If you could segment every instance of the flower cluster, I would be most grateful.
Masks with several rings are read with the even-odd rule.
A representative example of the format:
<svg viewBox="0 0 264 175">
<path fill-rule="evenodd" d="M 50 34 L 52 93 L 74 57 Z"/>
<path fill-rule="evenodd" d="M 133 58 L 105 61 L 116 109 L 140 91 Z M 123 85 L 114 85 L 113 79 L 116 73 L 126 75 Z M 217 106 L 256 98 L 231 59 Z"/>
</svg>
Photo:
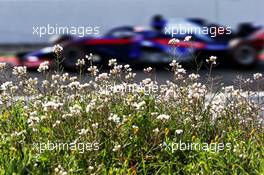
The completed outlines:
<svg viewBox="0 0 264 175">
<path fill-rule="evenodd" d="M 173 73 L 174 71 L 174 78 L 175 80 L 179 80 L 183 79 L 185 74 L 186 74 L 186 71 L 183 67 L 182 69 L 182 65 L 181 65 L 175 60 L 174 60 L 169 64 L 172 68 Z"/>
<path fill-rule="evenodd" d="M 21 66 L 17 67 L 14 67 L 13 72 L 12 71 L 13 75 L 15 75 L 19 77 L 25 76 L 27 72 L 27 70 L 26 66 Z"/>
<path fill-rule="evenodd" d="M 6 63 L 0 63 L 0 72 L 2 72 L 6 67 Z"/>
<path fill-rule="evenodd" d="M 261 80 L 263 77 L 264 76 L 260 73 L 257 73 L 253 75 L 254 80 Z"/>
<path fill-rule="evenodd" d="M 205 60 L 207 61 L 205 62 L 212 64 L 212 65 L 216 65 L 216 63 L 217 57 L 215 56 L 210 56 L 210 58 Z"/>
<path fill-rule="evenodd" d="M 58 44 L 53 47 L 53 52 L 57 54 L 59 54 L 63 49 L 63 47 Z"/>
<path fill-rule="evenodd" d="M 49 61 L 44 61 L 46 62 L 41 63 L 37 71 L 40 72 L 44 72 L 48 70 L 49 68 Z"/>
</svg>

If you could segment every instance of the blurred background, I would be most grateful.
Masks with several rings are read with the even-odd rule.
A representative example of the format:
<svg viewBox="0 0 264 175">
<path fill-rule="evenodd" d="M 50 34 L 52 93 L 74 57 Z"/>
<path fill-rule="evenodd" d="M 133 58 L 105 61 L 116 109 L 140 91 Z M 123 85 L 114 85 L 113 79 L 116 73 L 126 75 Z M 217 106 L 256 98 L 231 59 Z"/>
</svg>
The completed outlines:
<svg viewBox="0 0 264 175">
<path fill-rule="evenodd" d="M 41 38 L 32 35 L 32 27 L 50 24 L 53 25 L 57 24 L 63 26 L 100 26 L 101 33 L 104 33 L 113 27 L 127 25 L 149 25 L 151 17 L 156 14 L 161 14 L 168 18 L 190 18 L 188 17 L 202 18 L 234 28 L 241 22 L 251 22 L 259 24 L 264 24 L 264 19 L 261 14 L 263 10 L 264 1 L 260 0 L 204 0 L 200 1 L 196 0 L 186 0 L 182 1 L 176 0 L 150 0 L 87 0 L 4 0 L 0 0 L 0 43 L 7 43 L 48 42 L 48 36 Z"/>
<path fill-rule="evenodd" d="M 42 37 L 33 34 L 33 26 L 48 26 L 46 24 L 62 26 L 99 26 L 101 36 L 112 28 L 120 26 L 149 26 L 151 18 L 156 14 L 162 14 L 166 19 L 175 18 L 183 19 L 190 18 L 199 18 L 208 20 L 208 21 L 226 26 L 231 26 L 235 31 L 240 23 L 250 23 L 260 25 L 264 25 L 264 19 L 262 15 L 264 4 L 264 0 L 202 0 L 204 1 L 192 0 L 177 1 L 175 0 L 115 0 L 66 0 L 0 0 L 0 56 L 0 61 L 8 59 L 16 62 L 16 54 L 20 52 L 31 51 L 50 45 L 49 42 L 50 35 L 46 35 Z M 236 67 L 221 67 L 214 72 L 215 75 L 222 77 L 221 82 L 228 84 L 233 84 L 233 80 L 236 76 L 241 75 L 245 77 L 250 77 L 255 72 L 263 72 L 263 61 L 261 61 L 254 68 L 245 70 L 236 69 Z M 166 80 L 168 76 L 168 72 L 162 68 L 158 70 L 157 79 L 162 82 Z M 139 73 L 139 79 L 145 78 L 143 74 Z M 31 75 L 38 76 L 38 73 L 33 71 Z M 207 70 L 201 70 L 201 74 L 206 74 Z"/>
</svg>

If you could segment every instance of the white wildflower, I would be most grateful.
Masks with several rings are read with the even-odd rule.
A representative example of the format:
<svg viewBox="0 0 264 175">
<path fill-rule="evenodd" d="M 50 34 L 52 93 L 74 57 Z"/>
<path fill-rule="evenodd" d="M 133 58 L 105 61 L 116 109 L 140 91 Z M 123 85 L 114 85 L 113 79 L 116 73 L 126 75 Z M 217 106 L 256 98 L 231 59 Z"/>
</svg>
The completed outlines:
<svg viewBox="0 0 264 175">
<path fill-rule="evenodd" d="M 131 65 L 127 64 L 123 66 L 125 67 L 124 68 L 127 70 L 131 67 L 129 66 Z"/>
<path fill-rule="evenodd" d="M 77 76 L 73 76 L 69 78 L 70 82 L 71 80 L 72 82 L 77 80 L 79 78 Z"/>
<path fill-rule="evenodd" d="M 13 86 L 13 83 L 10 81 L 8 81 L 4 83 L 1 85 L 1 90 L 4 91 L 8 90 L 9 89 Z"/>
<path fill-rule="evenodd" d="M 137 73 L 133 73 L 129 72 L 125 77 L 126 80 L 133 80 L 135 78 L 136 74 Z"/>
<path fill-rule="evenodd" d="M 92 59 L 92 55 L 93 56 L 91 52 L 90 55 L 85 55 L 85 58 L 89 61 L 93 60 Z"/>
<path fill-rule="evenodd" d="M 158 116 L 157 119 L 161 120 L 165 120 L 163 119 L 167 120 L 171 117 L 168 115 L 162 114 Z"/>
<path fill-rule="evenodd" d="M 120 73 L 121 73 L 123 66 L 121 65 L 117 65 L 113 67 L 114 68 L 110 70 L 110 74 L 112 75 L 116 75 Z"/>
<path fill-rule="evenodd" d="M 61 165 L 57 165 L 59 166 L 54 169 L 54 170 L 56 174 L 61 175 L 67 175 L 68 174 L 67 171 L 65 171 L 63 167 Z"/>
<path fill-rule="evenodd" d="M 210 58 L 205 60 L 207 61 L 205 62 L 210 63 L 214 65 L 216 64 L 217 57 L 215 56 L 210 56 Z"/>
<path fill-rule="evenodd" d="M 182 67 L 176 60 L 171 60 L 173 61 L 169 64 L 172 68 L 172 72 L 173 70 L 175 80 L 178 80 L 183 79 L 185 74 L 186 74 L 186 70 L 183 68 Z"/>
<path fill-rule="evenodd" d="M 1 72 L 5 69 L 7 64 L 5 63 L 0 63 L 0 72 Z"/>
<path fill-rule="evenodd" d="M 113 121 L 118 124 L 118 122 L 119 124 L 121 120 L 120 117 L 117 116 L 119 115 L 111 113 L 109 117 L 108 118 L 109 121 Z"/>
<path fill-rule="evenodd" d="M 42 62 L 37 70 L 39 72 L 43 72 L 49 69 L 49 61 L 45 61 L 43 62 Z"/>
<path fill-rule="evenodd" d="M 60 125 L 61 121 L 57 120 L 56 120 L 54 124 L 51 126 L 55 127 L 59 125 Z"/>
<path fill-rule="evenodd" d="M 115 66 L 117 64 L 117 60 L 115 59 L 110 59 L 108 63 L 109 66 Z"/>
<path fill-rule="evenodd" d="M 88 129 L 81 129 L 79 132 L 80 137 L 81 136 L 85 136 L 88 132 Z"/>
<path fill-rule="evenodd" d="M 139 129 L 139 127 L 135 125 L 132 125 L 132 128 L 135 129 Z"/>
<path fill-rule="evenodd" d="M 142 70 L 146 73 L 151 73 L 153 69 L 151 68 L 153 67 L 149 67 Z"/>
<path fill-rule="evenodd" d="M 90 66 L 88 69 L 88 73 L 89 71 L 91 75 L 92 74 L 94 76 L 96 76 L 99 71 L 97 67 L 98 66 Z"/>
<path fill-rule="evenodd" d="M 264 76 L 260 73 L 257 73 L 253 75 L 254 80 L 261 80 L 263 77 Z"/>
<path fill-rule="evenodd" d="M 183 130 L 179 129 L 177 130 L 175 130 L 176 135 L 177 134 L 179 134 L 183 133 Z"/>
<path fill-rule="evenodd" d="M 97 129 L 99 124 L 97 123 L 93 123 L 92 126 L 94 129 Z"/>
<path fill-rule="evenodd" d="M 98 81 L 105 81 L 109 79 L 109 77 L 107 73 L 102 73 L 98 75 L 95 80 Z"/>
<path fill-rule="evenodd" d="M 83 59 L 78 59 L 76 63 L 76 66 L 84 66 L 85 64 L 85 60 Z"/>
<path fill-rule="evenodd" d="M 174 38 L 170 40 L 169 40 L 168 44 L 173 45 L 174 45 L 180 42 L 180 40 Z"/>
<path fill-rule="evenodd" d="M 68 86 L 71 90 L 78 89 L 80 88 L 80 82 L 78 81 L 73 81 L 75 82 L 71 82 Z"/>
<path fill-rule="evenodd" d="M 48 88 L 49 86 L 49 81 L 47 80 L 43 80 L 42 83 L 42 87 L 44 88 Z"/>
<path fill-rule="evenodd" d="M 141 101 L 143 102 L 135 103 L 133 104 L 133 108 L 134 106 L 136 110 L 139 110 L 143 108 L 146 104 L 146 102 L 145 101 Z"/>
<path fill-rule="evenodd" d="M 70 113 L 74 116 L 80 115 L 82 110 L 81 106 L 77 105 L 76 103 L 73 107 L 69 107 Z"/>
<path fill-rule="evenodd" d="M 173 67 L 177 65 L 177 61 L 176 60 L 172 60 L 173 61 L 169 64 L 172 68 Z"/>
<path fill-rule="evenodd" d="M 57 54 L 61 52 L 63 49 L 63 47 L 58 44 L 53 47 L 53 52 Z"/>
<path fill-rule="evenodd" d="M 29 126 L 29 127 L 33 127 L 40 122 L 40 118 L 38 117 L 36 112 L 32 112 L 31 114 L 30 112 L 30 116 L 27 121 L 27 122 Z"/>
<path fill-rule="evenodd" d="M 223 89 L 225 93 L 232 93 L 234 90 L 234 86 L 228 86 L 221 88 Z"/>
<path fill-rule="evenodd" d="M 59 103 L 55 101 L 50 101 L 48 102 L 43 104 L 43 109 L 44 111 L 55 110 L 60 109 L 58 108 L 64 105 L 61 103 Z"/>
<path fill-rule="evenodd" d="M 186 36 L 184 40 L 185 42 L 189 42 L 192 38 L 192 36 Z"/>
<path fill-rule="evenodd" d="M 158 134 L 160 132 L 159 128 L 157 128 L 152 131 L 156 134 Z"/>
<path fill-rule="evenodd" d="M 88 105 L 87 105 L 86 109 L 86 113 L 92 112 L 91 111 L 96 105 L 96 101 L 94 98 L 93 101 L 92 99 Z"/>
<path fill-rule="evenodd" d="M 13 69 L 13 73 L 12 71 L 13 75 L 15 75 L 19 77 L 26 75 L 27 71 L 27 70 L 26 66 L 17 66 L 19 67 L 14 67 Z"/>
<path fill-rule="evenodd" d="M 192 104 L 193 100 L 196 100 L 204 98 L 207 92 L 206 86 L 201 84 L 202 83 L 195 83 L 193 84 L 188 86 L 188 98 Z"/>
<path fill-rule="evenodd" d="M 115 152 L 120 150 L 121 149 L 121 145 L 115 145 L 113 149 L 111 150 Z"/>
<path fill-rule="evenodd" d="M 147 79 L 143 79 L 140 84 L 143 85 L 148 85 L 152 83 L 152 80 L 149 78 L 145 78 Z"/>
<path fill-rule="evenodd" d="M 88 168 L 89 170 L 93 170 L 95 168 L 93 166 L 89 166 Z"/>
<path fill-rule="evenodd" d="M 200 77 L 200 75 L 198 74 L 190 74 L 189 77 L 191 80 L 198 80 Z"/>
<path fill-rule="evenodd" d="M 54 170 L 57 174 L 59 172 L 59 168 L 56 167 Z"/>
</svg>

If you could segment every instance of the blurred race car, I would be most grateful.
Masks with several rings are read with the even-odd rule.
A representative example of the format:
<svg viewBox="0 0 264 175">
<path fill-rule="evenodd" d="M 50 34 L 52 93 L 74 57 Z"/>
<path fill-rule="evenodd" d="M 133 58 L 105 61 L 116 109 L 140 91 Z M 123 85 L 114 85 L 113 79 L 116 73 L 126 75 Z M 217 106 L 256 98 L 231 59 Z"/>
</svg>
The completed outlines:
<svg viewBox="0 0 264 175">
<path fill-rule="evenodd" d="M 155 64 L 168 63 L 175 58 L 180 62 L 190 62 L 197 59 L 205 59 L 212 55 L 219 56 L 219 59 L 225 61 L 231 61 L 242 67 L 250 67 L 256 65 L 257 61 L 258 55 L 263 48 L 264 42 L 264 30 L 260 27 L 255 27 L 250 24 L 243 24 L 238 31 L 234 33 L 231 29 L 215 24 L 207 23 L 206 21 L 197 19 L 175 20 L 165 20 L 160 16 L 156 16 L 152 21 L 152 29 L 147 29 L 128 26 L 118 27 L 111 30 L 101 37 L 95 38 L 88 37 L 78 38 L 66 35 L 56 39 L 54 43 L 59 44 L 63 47 L 62 60 L 63 66 L 70 69 L 75 68 L 77 59 L 84 58 L 86 54 L 92 53 L 94 62 L 104 64 L 111 58 L 116 58 L 123 63 L 129 63 L 134 65 L 141 64 Z M 52 47 L 49 47 L 29 53 L 20 55 L 21 64 L 31 68 L 37 68 L 43 60 L 54 60 L 54 55 Z M 201 32 L 179 32 L 180 27 L 186 31 L 189 28 L 197 30 Z M 173 45 L 168 42 L 173 38 L 177 38 L 181 41 Z M 189 35 L 193 38 L 189 41 L 183 40 Z M 209 29 L 207 33 L 203 32 L 206 28 Z M 213 32 L 210 31 L 214 28 Z"/>
</svg>

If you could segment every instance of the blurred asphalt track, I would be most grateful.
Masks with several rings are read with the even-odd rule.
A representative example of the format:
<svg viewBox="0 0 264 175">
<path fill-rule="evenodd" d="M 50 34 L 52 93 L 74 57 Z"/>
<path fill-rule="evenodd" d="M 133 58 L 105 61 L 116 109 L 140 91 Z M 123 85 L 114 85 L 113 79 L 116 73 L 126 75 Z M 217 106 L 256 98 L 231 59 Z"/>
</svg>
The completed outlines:
<svg viewBox="0 0 264 175">
<path fill-rule="evenodd" d="M 231 67 L 217 67 L 212 70 L 212 76 L 214 79 L 213 83 L 213 87 L 214 91 L 216 91 L 223 86 L 227 86 L 234 85 L 235 88 L 240 88 L 248 90 L 248 86 L 244 86 L 242 81 L 238 81 L 238 76 L 244 79 L 250 78 L 253 79 L 253 74 L 260 73 L 264 74 L 264 62 L 260 63 L 256 68 L 249 70 L 243 70 L 235 69 Z M 164 84 L 168 80 L 173 80 L 173 74 L 166 67 L 157 69 L 153 67 L 154 71 L 152 78 L 156 80 L 160 84 Z M 203 68 L 198 72 L 200 76 L 199 82 L 204 84 L 208 84 L 208 75 L 209 71 L 205 68 Z M 139 83 L 142 79 L 149 78 L 141 69 L 138 69 L 133 71 L 136 75 L 136 83 Z M 38 78 L 39 82 L 45 79 L 44 75 L 40 73 L 35 70 L 28 70 L 29 76 L 33 78 Z M 250 90 L 255 91 L 262 91 L 264 95 L 264 81 L 261 81 L 258 87 L 254 81 L 250 86 Z M 90 75 L 86 74 L 82 76 L 82 83 L 91 81 Z M 66 71 L 72 76 L 78 76 L 79 73 L 71 71 Z M 195 73 L 197 72 L 188 68 L 186 68 L 187 74 Z M 6 72 L 7 77 L 11 77 L 10 76 L 12 69 L 8 69 Z M 110 70 L 103 69 L 99 73 L 108 72 Z M 15 76 L 12 76 L 11 80 L 15 80 Z M 54 69 L 50 69 L 51 73 L 55 71 Z M 0 85 L 4 80 L 0 80 Z"/>
<path fill-rule="evenodd" d="M 213 69 L 212 73 L 212 77 L 216 78 L 215 83 L 219 85 L 219 84 L 224 83 L 224 85 L 238 85 L 238 83 L 235 79 L 239 76 L 244 78 L 244 79 L 248 78 L 252 78 L 253 74 L 256 73 L 260 73 L 264 74 L 264 60 L 260 61 L 256 67 L 248 70 L 239 69 L 231 65 L 219 65 Z M 159 66 L 158 68 L 155 68 L 155 66 L 151 66 L 154 68 L 154 73 L 152 77 L 153 78 L 159 83 L 164 83 L 168 80 L 172 80 L 172 71 L 171 73 L 169 69 L 168 71 L 168 66 L 166 67 Z M 208 79 L 208 75 L 209 71 L 205 66 L 201 70 L 197 71 L 199 72 L 201 79 L 200 77 L 201 82 L 206 83 Z M 137 69 L 133 71 L 137 74 L 136 76 L 136 81 L 138 82 L 143 79 L 148 77 L 144 74 L 143 69 L 144 67 L 140 68 L 137 68 Z M 40 80 L 44 79 L 43 75 L 39 73 L 35 70 L 29 70 L 29 75 L 32 77 L 36 77 Z M 191 68 L 188 66 L 186 67 L 187 73 L 187 74 L 196 73 L 196 71 Z M 8 57 L 9 60 L 13 59 L 12 62 L 16 62 L 16 58 L 14 57 Z M 78 73 L 74 72 L 69 72 L 71 76 L 78 75 Z M 2 56 L 1 58 L 0 56 L 0 62 L 5 60 L 2 59 L 7 59 Z M 110 70 L 102 70 L 100 72 L 107 72 Z M 87 76 L 83 76 L 87 78 L 86 80 L 90 78 Z M 254 84 L 252 86 L 254 89 Z M 11 72 L 9 69 L 9 73 Z"/>
<path fill-rule="evenodd" d="M 243 77 L 244 79 L 248 78 L 252 78 L 254 73 L 260 73 L 264 74 L 264 62 L 261 62 L 256 68 L 248 70 L 235 69 L 231 67 L 226 66 L 222 66 L 214 68 L 213 67 L 212 75 L 216 80 L 215 79 L 216 86 L 221 85 L 219 84 L 224 83 L 224 85 L 238 85 L 238 83 L 236 80 L 237 76 Z M 164 83 L 168 80 L 172 80 L 172 72 L 171 72 L 164 67 L 165 68 L 159 67 L 161 68 L 156 69 L 155 72 L 152 77 L 159 83 Z M 209 72 L 207 68 L 203 68 L 197 73 L 199 73 L 201 78 L 200 77 L 201 82 L 206 83 L 208 79 L 208 74 Z M 136 81 L 138 82 L 143 79 L 149 77 L 145 75 L 145 73 L 140 69 L 133 71 L 137 74 L 136 77 Z M 40 80 L 44 79 L 42 75 L 36 71 L 29 71 L 30 76 L 39 78 L 39 80 Z M 195 73 L 197 72 L 189 68 L 187 68 L 187 74 Z M 78 73 L 72 72 L 68 72 L 73 76 L 78 75 Z M 101 70 L 101 73 L 109 71 L 110 70 Z M 85 80 L 90 79 L 88 78 L 90 77 L 86 76 Z M 254 85 L 253 83 L 253 87 L 254 89 Z"/>
</svg>

